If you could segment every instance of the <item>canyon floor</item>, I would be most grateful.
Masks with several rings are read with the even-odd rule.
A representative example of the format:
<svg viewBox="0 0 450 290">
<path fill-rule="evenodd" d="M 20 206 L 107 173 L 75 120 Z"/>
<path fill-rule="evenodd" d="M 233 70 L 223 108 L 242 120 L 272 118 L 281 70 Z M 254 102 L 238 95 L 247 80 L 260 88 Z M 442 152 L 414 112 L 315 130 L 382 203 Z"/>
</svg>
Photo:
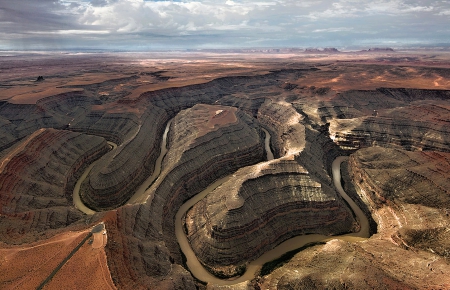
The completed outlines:
<svg viewBox="0 0 450 290">
<path fill-rule="evenodd" d="M 0 289 L 450 289 L 450 80 L 450 52 L 443 50 L 377 50 L 373 51 L 289 53 L 208 51 L 132 53 L 0 52 Z M 333 179 L 332 162 L 339 156 L 347 156 L 340 166 L 340 184 L 355 205 L 348 203 Z"/>
</svg>

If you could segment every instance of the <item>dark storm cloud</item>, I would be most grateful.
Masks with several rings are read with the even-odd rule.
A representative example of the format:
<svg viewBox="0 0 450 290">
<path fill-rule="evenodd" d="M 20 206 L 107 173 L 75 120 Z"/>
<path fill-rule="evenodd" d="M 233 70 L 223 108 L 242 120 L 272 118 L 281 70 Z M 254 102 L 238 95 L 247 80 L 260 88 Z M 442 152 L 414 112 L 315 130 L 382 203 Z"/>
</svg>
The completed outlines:
<svg viewBox="0 0 450 290">
<path fill-rule="evenodd" d="M 3 32 L 11 31 L 19 33 L 33 31 L 47 31 L 70 27 L 77 25 L 77 17 L 68 13 L 64 13 L 66 7 L 57 2 L 48 0 L 31 1 L 19 0 L 13 1 L 0 1 L 0 21 L 2 28 L 6 28 L 8 30 L 2 29 Z"/>
<path fill-rule="evenodd" d="M 428 44 L 440 42 L 449 42 L 450 5 L 449 1 L 395 0 L 362 1 L 358 0 L 320 1 L 296 1 L 292 0 L 254 1 L 245 0 L 207 1 L 88 0 L 84 1 L 66 0 L 18 0 L 14 1 L 0 0 L 0 48 L 20 48 L 33 43 L 37 43 L 44 48 L 49 41 L 49 48 L 65 48 L 76 47 L 117 48 L 171 48 L 253 46 L 340 46 L 364 44 Z"/>
</svg>

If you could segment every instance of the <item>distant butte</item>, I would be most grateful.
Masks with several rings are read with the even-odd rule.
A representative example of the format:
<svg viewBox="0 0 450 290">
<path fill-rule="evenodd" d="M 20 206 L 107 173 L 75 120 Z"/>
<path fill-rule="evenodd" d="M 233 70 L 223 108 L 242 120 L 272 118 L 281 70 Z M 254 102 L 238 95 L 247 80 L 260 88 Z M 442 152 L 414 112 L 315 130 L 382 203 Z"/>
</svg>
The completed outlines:
<svg viewBox="0 0 450 290">
<path fill-rule="evenodd" d="M 392 52 L 395 50 L 393 49 L 388 47 L 384 48 L 374 47 L 376 48 L 369 48 L 368 50 L 364 50 L 362 51 L 373 52 Z"/>
<path fill-rule="evenodd" d="M 324 48 L 322 49 L 314 48 L 309 48 L 305 49 L 304 53 L 337 53 L 341 52 L 337 49 L 332 47 L 328 48 Z"/>
</svg>

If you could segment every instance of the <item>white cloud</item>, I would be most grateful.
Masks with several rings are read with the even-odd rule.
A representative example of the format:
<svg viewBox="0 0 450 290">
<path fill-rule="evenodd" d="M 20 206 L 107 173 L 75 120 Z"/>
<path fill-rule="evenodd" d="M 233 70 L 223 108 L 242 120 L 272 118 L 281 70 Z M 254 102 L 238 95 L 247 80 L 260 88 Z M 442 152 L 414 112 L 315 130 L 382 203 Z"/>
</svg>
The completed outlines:
<svg viewBox="0 0 450 290">
<path fill-rule="evenodd" d="M 355 28 L 351 27 L 336 27 L 334 28 L 316 29 L 311 32 L 315 33 L 330 32 L 336 32 L 351 31 Z"/>
<path fill-rule="evenodd" d="M 61 34 L 64 40 L 81 43 L 84 35 L 92 35 L 96 33 L 111 43 L 138 43 L 171 43 L 204 46 L 210 43 L 237 46 L 258 43 L 275 46 L 286 45 L 323 46 L 319 41 L 344 44 L 361 42 L 364 37 L 401 40 L 402 37 L 410 39 L 429 39 L 435 33 L 437 38 L 450 37 L 447 32 L 442 32 L 448 25 L 448 15 L 450 15 L 450 1 L 426 0 L 337 0 L 331 1 L 265 0 L 253 1 L 249 0 L 159 1 L 129 0 L 40 0 L 0 1 L 0 31 L 11 39 L 22 34 L 22 40 L 29 34 L 50 35 Z M 428 33 L 420 35 L 417 32 L 418 27 Z"/>
</svg>

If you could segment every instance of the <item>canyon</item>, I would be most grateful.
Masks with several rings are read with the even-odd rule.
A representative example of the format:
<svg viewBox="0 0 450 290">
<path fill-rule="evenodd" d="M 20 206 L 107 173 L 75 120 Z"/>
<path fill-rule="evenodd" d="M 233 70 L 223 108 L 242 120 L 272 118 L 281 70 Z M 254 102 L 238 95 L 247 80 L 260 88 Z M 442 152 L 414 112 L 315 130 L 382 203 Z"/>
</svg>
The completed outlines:
<svg viewBox="0 0 450 290">
<path fill-rule="evenodd" d="M 43 289 L 62 288 L 68 277 L 71 287 L 133 289 L 303 289 L 318 288 L 355 289 L 392 288 L 417 289 L 450 287 L 449 273 L 450 131 L 450 59 L 448 53 L 400 52 L 390 50 L 350 53 L 321 51 L 320 55 L 287 53 L 271 54 L 271 60 L 263 53 L 194 53 L 78 54 L 62 56 L 43 54 L 2 56 L 2 80 L 0 87 L 0 270 L 9 272 L 0 281 L 1 289 L 35 289 L 55 267 L 48 258 L 53 244 L 60 250 L 54 259 L 60 259 L 94 226 L 103 221 L 108 238 L 83 245 Z M 85 270 L 68 271 L 84 261 L 91 263 Z M 28 282 L 21 273 L 28 263 L 32 278 Z M 340 156 L 349 156 L 335 167 L 332 163 Z M 23 256 L 24 261 L 17 267 L 17 255 Z M 36 69 L 44 78 L 36 83 Z M 197 275 L 195 266 L 206 274 Z"/>
</svg>

